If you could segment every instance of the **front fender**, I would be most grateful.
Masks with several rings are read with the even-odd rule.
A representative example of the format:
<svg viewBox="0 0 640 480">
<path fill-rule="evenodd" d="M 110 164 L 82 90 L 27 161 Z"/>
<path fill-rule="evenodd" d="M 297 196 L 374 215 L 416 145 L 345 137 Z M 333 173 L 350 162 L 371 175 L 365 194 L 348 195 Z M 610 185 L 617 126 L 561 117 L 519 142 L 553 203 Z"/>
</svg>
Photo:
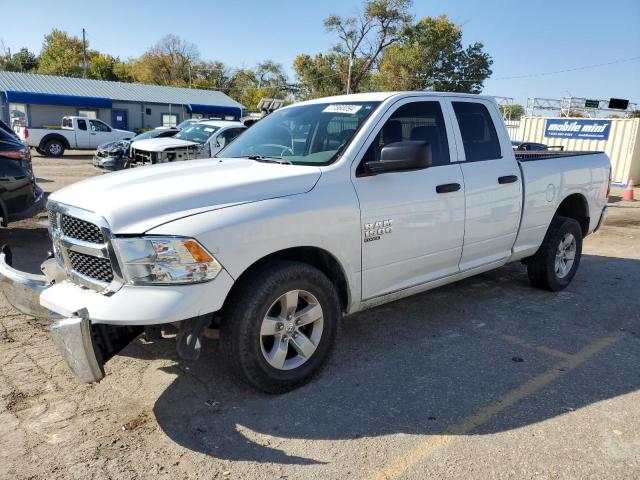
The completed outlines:
<svg viewBox="0 0 640 480">
<path fill-rule="evenodd" d="M 350 196 L 347 189 L 329 194 L 320 186 L 308 193 L 250 203 L 198 214 L 171 222 L 150 230 L 147 234 L 162 235 L 183 235 L 197 238 L 218 260 L 235 280 L 256 262 L 276 252 L 297 247 L 314 247 L 328 252 L 342 268 L 347 284 L 350 302 L 347 311 L 360 300 L 361 241 L 360 218 L 357 199 Z"/>
</svg>

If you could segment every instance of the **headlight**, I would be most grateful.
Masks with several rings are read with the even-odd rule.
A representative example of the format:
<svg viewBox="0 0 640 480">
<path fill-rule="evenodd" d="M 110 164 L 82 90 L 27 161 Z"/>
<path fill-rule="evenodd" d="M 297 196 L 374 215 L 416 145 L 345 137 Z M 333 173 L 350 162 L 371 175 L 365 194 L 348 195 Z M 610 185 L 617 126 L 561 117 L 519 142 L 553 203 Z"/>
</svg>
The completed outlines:
<svg viewBox="0 0 640 480">
<path fill-rule="evenodd" d="M 123 274 L 127 283 L 135 285 L 156 284 L 180 284 L 201 282 L 214 279 L 222 268 L 218 261 L 199 243 L 194 239 L 182 237 L 140 237 L 136 238 L 117 238 L 116 243 L 122 266 Z"/>
</svg>

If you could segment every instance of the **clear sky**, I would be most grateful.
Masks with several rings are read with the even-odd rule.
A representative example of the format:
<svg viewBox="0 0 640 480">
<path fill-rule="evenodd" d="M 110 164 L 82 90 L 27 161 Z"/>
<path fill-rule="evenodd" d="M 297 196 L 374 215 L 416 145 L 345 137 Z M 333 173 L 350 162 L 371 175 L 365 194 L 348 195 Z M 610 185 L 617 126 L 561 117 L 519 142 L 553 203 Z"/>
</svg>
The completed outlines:
<svg viewBox="0 0 640 480">
<path fill-rule="evenodd" d="M 515 98 L 520 104 L 530 96 L 554 98 L 570 95 L 591 98 L 627 98 L 640 103 L 640 0 L 414 0 L 412 12 L 416 17 L 446 15 L 463 27 L 465 42 L 481 41 L 494 60 L 493 75 L 485 84 L 484 93 Z M 323 30 L 322 19 L 331 14 L 349 15 L 357 12 L 360 0 L 229 0 L 73 1 L 0 0 L 0 39 L 14 51 L 23 45 L 38 52 L 44 35 L 54 27 L 79 35 L 83 27 L 87 29 L 91 47 L 121 58 L 138 56 L 165 34 L 172 33 L 196 44 L 205 59 L 223 61 L 233 67 L 252 66 L 263 59 L 272 59 L 282 64 L 292 77 L 291 61 L 299 54 L 323 52 L 333 43 L 333 36 Z M 608 63 L 612 64 L 548 75 L 539 74 Z M 619 61 L 636 57 L 631 61 Z"/>
</svg>

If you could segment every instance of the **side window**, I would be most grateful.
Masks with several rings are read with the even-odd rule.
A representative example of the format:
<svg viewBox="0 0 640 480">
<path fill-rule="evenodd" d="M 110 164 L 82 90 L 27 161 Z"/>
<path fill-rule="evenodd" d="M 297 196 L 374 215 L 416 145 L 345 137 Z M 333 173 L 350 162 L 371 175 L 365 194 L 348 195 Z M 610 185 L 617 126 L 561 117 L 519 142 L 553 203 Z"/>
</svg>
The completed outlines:
<svg viewBox="0 0 640 480">
<path fill-rule="evenodd" d="M 87 125 L 85 120 L 78 119 L 77 121 L 78 129 L 86 131 L 87 129 Z"/>
<path fill-rule="evenodd" d="M 109 132 L 111 131 L 109 127 L 105 124 L 99 121 L 93 120 L 89 120 L 90 126 L 92 131 L 99 132 Z"/>
<path fill-rule="evenodd" d="M 493 121 L 488 110 L 483 104 L 474 102 L 452 102 L 462 137 L 465 153 L 466 161 L 478 161 L 496 159 L 501 157 L 500 145 Z"/>
<path fill-rule="evenodd" d="M 398 108 L 386 122 L 369 149 L 364 158 L 368 161 L 380 158 L 380 151 L 385 145 L 403 141 L 424 141 L 429 143 L 431 148 L 433 166 L 447 165 L 450 161 L 449 150 L 445 123 L 439 102 L 430 101 L 408 103 Z"/>
<path fill-rule="evenodd" d="M 223 147 L 227 145 L 237 137 L 239 136 L 243 129 L 232 128 L 225 131 L 220 134 L 217 140 L 219 146 Z"/>
</svg>

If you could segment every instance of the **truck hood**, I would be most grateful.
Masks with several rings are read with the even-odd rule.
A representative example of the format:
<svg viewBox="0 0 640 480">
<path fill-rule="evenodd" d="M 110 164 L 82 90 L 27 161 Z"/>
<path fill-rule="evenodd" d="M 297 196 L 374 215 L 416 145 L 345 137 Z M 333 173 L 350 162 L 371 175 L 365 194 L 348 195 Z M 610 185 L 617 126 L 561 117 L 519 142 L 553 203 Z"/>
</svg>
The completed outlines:
<svg viewBox="0 0 640 480">
<path fill-rule="evenodd" d="M 137 168 L 111 173 L 81 181 L 50 194 L 50 200 L 91 211 L 105 218 L 115 234 L 141 234 L 157 226 L 179 218 L 235 205 L 308 192 L 314 187 L 321 175 L 320 168 L 313 166 L 300 166 L 261 162 L 245 159 L 232 159 L 216 158 L 163 164 Z"/>
<path fill-rule="evenodd" d="M 160 152 L 170 148 L 175 148 L 186 147 L 195 145 L 199 145 L 198 143 L 166 136 L 165 138 L 155 138 L 136 141 L 132 143 L 132 148 L 150 152 Z"/>
</svg>

